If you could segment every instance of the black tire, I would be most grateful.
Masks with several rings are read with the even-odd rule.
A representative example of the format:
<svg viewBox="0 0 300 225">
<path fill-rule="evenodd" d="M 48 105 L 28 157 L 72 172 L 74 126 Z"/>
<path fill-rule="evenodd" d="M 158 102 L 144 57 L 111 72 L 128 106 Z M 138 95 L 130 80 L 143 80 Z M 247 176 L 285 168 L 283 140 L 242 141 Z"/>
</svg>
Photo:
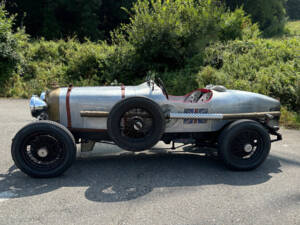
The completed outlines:
<svg viewBox="0 0 300 225">
<path fill-rule="evenodd" d="M 11 150 L 12 157 L 17 167 L 29 176 L 39 178 L 47 178 L 59 176 L 70 167 L 76 158 L 76 146 L 74 138 L 70 131 L 62 125 L 52 121 L 36 121 L 25 126 L 17 133 L 13 139 Z"/>
<path fill-rule="evenodd" d="M 221 158 L 224 162 L 227 167 L 234 170 L 251 170 L 256 168 L 263 163 L 269 154 L 271 145 L 270 136 L 268 132 L 262 125 L 255 121 L 249 120 L 240 120 L 232 123 L 225 128 L 220 135 L 218 140 L 219 146 L 219 154 Z"/>
<path fill-rule="evenodd" d="M 143 97 L 132 97 L 122 100 L 115 105 L 110 112 L 107 122 L 108 133 L 111 138 L 120 148 L 131 151 L 141 151 L 152 148 L 161 138 L 165 130 L 165 117 L 159 105 L 151 100 L 147 98 Z M 148 134 L 140 135 L 142 137 L 127 137 L 131 135 L 125 135 L 121 125 L 121 119 L 125 118 L 125 114 L 135 109 L 144 110 L 143 113 L 148 115 L 151 119 L 151 126 L 149 126 L 149 131 L 145 132 Z M 134 120 L 132 116 L 128 119 L 132 125 L 126 126 L 133 130 L 132 132 L 138 133 L 139 131 L 134 130 Z M 141 124 L 143 119 L 146 121 L 146 119 L 141 116 Z M 144 127 L 142 124 L 142 130 Z M 132 128 L 129 127 L 132 126 Z"/>
</svg>

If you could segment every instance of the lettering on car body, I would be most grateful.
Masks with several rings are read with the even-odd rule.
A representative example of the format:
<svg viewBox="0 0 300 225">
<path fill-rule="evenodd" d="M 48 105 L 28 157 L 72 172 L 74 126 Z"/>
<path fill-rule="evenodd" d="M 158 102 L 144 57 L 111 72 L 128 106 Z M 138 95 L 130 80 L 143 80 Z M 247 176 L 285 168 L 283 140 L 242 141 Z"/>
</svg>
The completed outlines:
<svg viewBox="0 0 300 225">
<path fill-rule="evenodd" d="M 206 114 L 208 113 L 208 109 L 206 108 L 187 108 L 189 109 L 184 109 L 184 113 L 192 113 L 196 114 L 197 113 L 202 114 Z M 184 119 L 184 124 L 202 124 L 207 122 L 207 120 L 199 119 Z"/>
</svg>

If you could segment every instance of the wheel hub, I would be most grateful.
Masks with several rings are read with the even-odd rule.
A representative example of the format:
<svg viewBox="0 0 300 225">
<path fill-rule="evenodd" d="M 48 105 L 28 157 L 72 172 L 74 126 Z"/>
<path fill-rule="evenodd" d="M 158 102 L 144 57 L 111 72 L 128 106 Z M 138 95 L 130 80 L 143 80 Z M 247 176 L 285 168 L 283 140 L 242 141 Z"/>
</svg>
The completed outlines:
<svg viewBox="0 0 300 225">
<path fill-rule="evenodd" d="M 136 118 L 134 120 L 133 128 L 137 131 L 141 130 L 143 127 L 143 123 L 140 119 Z"/>
<path fill-rule="evenodd" d="M 38 150 L 37 153 L 39 157 L 44 158 L 48 156 L 48 152 L 47 148 L 42 148 Z"/>
<path fill-rule="evenodd" d="M 151 129 L 152 125 L 152 119 L 150 114 L 145 110 L 139 108 L 135 108 L 131 110 L 126 112 L 122 118 L 121 123 L 121 127 L 123 127 L 123 132 L 124 136 L 125 136 L 136 139 L 137 138 L 144 138 Z"/>
<path fill-rule="evenodd" d="M 253 150 L 253 146 L 250 144 L 246 144 L 244 147 L 244 151 L 248 153 L 249 153 Z"/>
</svg>

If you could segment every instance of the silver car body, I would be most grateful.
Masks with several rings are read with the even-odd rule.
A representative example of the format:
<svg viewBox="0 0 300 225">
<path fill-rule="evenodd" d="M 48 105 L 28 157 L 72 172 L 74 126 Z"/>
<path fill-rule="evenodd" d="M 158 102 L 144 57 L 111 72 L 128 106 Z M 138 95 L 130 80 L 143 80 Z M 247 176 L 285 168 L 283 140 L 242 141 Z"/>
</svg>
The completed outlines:
<svg viewBox="0 0 300 225">
<path fill-rule="evenodd" d="M 167 99 L 161 88 L 154 83 L 145 82 L 137 86 L 121 86 L 87 87 L 60 88 L 57 90 L 51 91 L 58 93 L 58 115 L 55 120 L 70 129 L 91 130 L 107 130 L 107 117 L 82 116 L 82 112 L 105 112 L 109 113 L 116 103 L 125 98 L 136 96 L 142 96 L 151 99 L 161 106 L 162 109 L 166 114 L 167 121 L 165 133 L 209 132 L 217 131 L 224 127 L 224 126 L 233 119 L 222 119 L 224 115 L 233 114 L 254 113 L 252 114 L 263 112 L 265 113 L 280 110 L 280 103 L 275 99 L 259 94 L 242 91 L 228 90 L 217 91 L 213 89 L 200 89 L 195 90 L 202 93 L 201 97 L 197 102 L 193 102 L 192 95 L 195 91 L 183 96 L 171 96 Z M 51 92 L 48 93 L 44 97 L 47 104 L 51 107 L 51 102 L 56 101 L 51 98 Z M 278 119 L 274 122 L 278 124 Z"/>
</svg>

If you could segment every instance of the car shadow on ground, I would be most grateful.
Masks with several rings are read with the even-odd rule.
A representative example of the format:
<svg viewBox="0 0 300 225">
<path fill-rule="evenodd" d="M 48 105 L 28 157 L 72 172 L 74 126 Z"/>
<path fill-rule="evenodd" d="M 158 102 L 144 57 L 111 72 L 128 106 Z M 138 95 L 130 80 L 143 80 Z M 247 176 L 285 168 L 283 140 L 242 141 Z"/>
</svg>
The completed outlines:
<svg viewBox="0 0 300 225">
<path fill-rule="evenodd" d="M 88 200 L 99 202 L 116 202 L 132 200 L 146 195 L 156 188 L 175 187 L 199 187 L 203 185 L 216 185 L 223 184 L 235 186 L 244 186 L 261 184 L 271 179 L 274 174 L 282 172 L 280 169 L 281 166 L 278 157 L 270 156 L 262 166 L 255 170 L 244 172 L 238 172 L 227 170 L 220 161 L 209 157 L 192 154 L 173 153 L 148 155 L 141 153 L 137 155 L 127 155 L 79 159 L 74 164 L 65 174 L 59 177 L 50 179 L 34 179 L 27 176 L 21 172 L 13 165 L 6 174 L 0 174 L 0 186 L 1 192 L 6 191 L 13 192 L 15 198 L 19 198 L 47 193 L 62 187 L 86 187 L 85 196 Z"/>
</svg>

